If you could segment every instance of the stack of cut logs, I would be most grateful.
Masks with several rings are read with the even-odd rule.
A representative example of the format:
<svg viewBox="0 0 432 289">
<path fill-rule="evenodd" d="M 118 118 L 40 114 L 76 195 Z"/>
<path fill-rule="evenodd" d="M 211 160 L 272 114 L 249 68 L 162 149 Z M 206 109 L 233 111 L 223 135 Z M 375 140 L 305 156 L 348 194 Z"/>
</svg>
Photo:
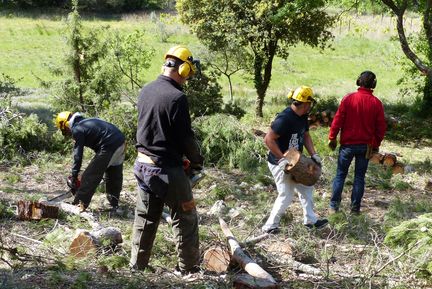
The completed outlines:
<svg viewBox="0 0 432 289">
<path fill-rule="evenodd" d="M 377 164 L 381 164 L 388 168 L 391 168 L 393 174 L 403 174 L 405 166 L 400 162 L 397 161 L 397 157 L 396 153 L 374 153 L 370 159 L 370 163 Z"/>
<path fill-rule="evenodd" d="M 335 111 L 325 110 L 320 112 L 311 113 L 308 118 L 310 128 L 327 127 L 331 126 L 332 121 L 335 115 Z"/>
</svg>

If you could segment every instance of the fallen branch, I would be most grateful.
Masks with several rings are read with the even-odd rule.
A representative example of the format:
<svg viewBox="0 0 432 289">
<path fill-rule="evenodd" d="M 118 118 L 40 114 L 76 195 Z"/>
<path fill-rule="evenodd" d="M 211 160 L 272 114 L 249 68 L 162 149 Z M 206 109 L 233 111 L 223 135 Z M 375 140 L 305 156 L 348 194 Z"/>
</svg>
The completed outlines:
<svg viewBox="0 0 432 289">
<path fill-rule="evenodd" d="M 256 263 L 247 255 L 242 250 L 239 243 L 234 236 L 225 221 L 221 218 L 219 218 L 219 222 L 222 230 L 228 241 L 230 247 L 231 253 L 232 258 L 249 274 L 255 278 L 245 280 L 237 278 L 235 282 L 245 282 L 249 285 L 248 281 L 258 279 L 260 283 L 254 282 L 254 286 L 260 286 L 257 288 L 278 288 L 277 283 L 273 277 Z"/>
</svg>

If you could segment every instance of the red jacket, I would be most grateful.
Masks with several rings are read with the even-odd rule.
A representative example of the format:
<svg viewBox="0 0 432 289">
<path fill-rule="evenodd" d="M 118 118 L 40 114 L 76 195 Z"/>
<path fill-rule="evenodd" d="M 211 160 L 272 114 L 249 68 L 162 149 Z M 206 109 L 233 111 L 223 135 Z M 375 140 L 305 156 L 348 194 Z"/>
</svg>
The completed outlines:
<svg viewBox="0 0 432 289">
<path fill-rule="evenodd" d="M 340 130 L 341 131 L 340 140 L 340 145 L 361 144 L 370 144 L 374 148 L 378 148 L 383 140 L 386 130 L 386 124 L 382 102 L 372 94 L 372 90 L 360 87 L 357 92 L 346 95 L 342 100 L 334 118 L 329 133 L 329 140 L 335 140 Z"/>
</svg>

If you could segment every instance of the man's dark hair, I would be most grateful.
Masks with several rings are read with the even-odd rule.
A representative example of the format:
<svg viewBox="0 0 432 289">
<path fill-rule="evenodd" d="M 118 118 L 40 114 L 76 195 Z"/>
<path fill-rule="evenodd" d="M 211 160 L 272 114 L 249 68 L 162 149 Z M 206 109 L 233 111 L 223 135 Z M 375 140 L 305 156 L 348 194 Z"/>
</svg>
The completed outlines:
<svg viewBox="0 0 432 289">
<path fill-rule="evenodd" d="M 376 76 L 373 72 L 369 71 L 365 71 L 361 73 L 356 82 L 357 85 L 361 87 L 372 89 L 374 89 L 376 86 L 376 81 L 377 83 Z"/>
</svg>

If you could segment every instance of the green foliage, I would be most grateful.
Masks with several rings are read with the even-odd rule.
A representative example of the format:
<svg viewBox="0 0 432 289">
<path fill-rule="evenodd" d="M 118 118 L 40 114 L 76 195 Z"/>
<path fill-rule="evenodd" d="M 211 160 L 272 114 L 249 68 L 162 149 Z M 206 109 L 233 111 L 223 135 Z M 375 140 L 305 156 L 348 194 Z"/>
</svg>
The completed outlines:
<svg viewBox="0 0 432 289">
<path fill-rule="evenodd" d="M 155 26 L 153 30 L 153 32 L 157 37 L 159 41 L 163 43 L 167 43 L 170 37 L 174 35 L 177 31 L 176 30 L 178 29 L 172 29 L 169 25 L 173 23 L 174 23 L 174 18 L 172 15 L 164 13 L 160 13 L 158 18 L 155 12 L 152 12 L 150 15 L 151 20 L 154 24 Z"/>
<path fill-rule="evenodd" d="M 271 79 L 273 60 L 276 55 L 286 58 L 290 47 L 302 42 L 314 47 L 318 46 L 323 47 L 332 36 L 328 29 L 335 19 L 323 10 L 327 1 L 308 1 L 302 0 L 288 1 L 243 0 L 224 2 L 216 0 L 182 0 L 177 2 L 177 8 L 183 22 L 189 24 L 192 30 L 208 49 L 215 51 L 225 51 L 230 45 L 234 47 L 247 47 L 253 57 L 244 60 L 248 62 L 253 69 L 254 83 L 257 94 L 257 100 L 256 115 L 262 117 L 262 107 L 264 103 L 264 98 Z"/>
<path fill-rule="evenodd" d="M 341 8 L 345 11 L 345 10 L 349 10 L 354 12 L 357 14 L 376 14 L 383 13 L 388 10 L 385 6 L 380 3 L 380 1 L 370 0 L 365 0 L 361 1 L 355 0 L 330 0 L 329 2 L 332 6 L 336 7 Z"/>
<path fill-rule="evenodd" d="M 137 119 L 137 110 L 131 104 L 127 103 L 122 103 L 124 104 L 109 107 L 108 109 L 104 111 L 102 115 L 100 115 L 101 118 L 113 124 L 125 135 L 126 141 L 126 159 L 133 159 L 136 155 L 136 150 L 134 145 L 136 141 Z"/>
<path fill-rule="evenodd" d="M 15 215 L 14 212 L 14 211 L 5 201 L 1 200 L 0 203 L 0 219 L 7 219 L 11 218 Z"/>
<path fill-rule="evenodd" d="M 134 32 L 127 34 L 123 34 L 117 33 L 112 40 L 113 58 L 114 66 L 118 72 L 124 76 L 132 91 L 137 88 L 141 88 L 144 83 L 143 78 L 143 71 L 149 68 L 155 52 L 153 48 L 147 48 L 145 44 L 142 40 L 144 37 L 144 32 L 136 29 Z"/>
<path fill-rule="evenodd" d="M 29 161 L 34 157 L 33 152 L 43 150 L 50 147 L 48 130 L 47 126 L 39 121 L 38 117 L 34 113 L 27 117 L 17 112 L 15 108 L 9 107 L 4 110 L 5 114 L 0 115 L 0 146 L 2 149 L 0 152 L 0 163 L 5 163 L 16 162 L 25 163 Z M 2 107 L 0 102 L 0 112 Z"/>
<path fill-rule="evenodd" d="M 167 0 L 80 0 L 79 3 L 81 9 L 91 11 L 104 11 L 102 12 L 111 11 L 116 13 L 121 12 L 130 11 L 134 11 L 138 9 L 161 8 L 166 8 L 168 4 L 169 4 Z M 43 8 L 47 7 L 56 8 L 70 8 L 71 1 L 63 0 L 9 0 L 0 2 L 0 7 L 5 6 L 15 8 Z"/>
<path fill-rule="evenodd" d="M 407 250 L 408 248 L 411 250 L 410 255 L 414 257 L 410 259 L 412 262 L 412 268 L 416 268 L 418 271 L 418 276 L 423 277 L 430 278 L 432 274 L 432 257 L 430 253 L 432 248 L 432 214 L 430 213 L 418 216 L 417 218 L 405 221 L 390 230 L 384 240 L 384 243 L 394 248 L 398 249 Z"/>
<path fill-rule="evenodd" d="M 206 115 L 209 115 L 221 112 L 222 103 L 222 99 L 221 88 L 217 81 L 217 76 L 215 72 L 207 72 L 203 66 L 201 74 L 199 73 L 189 80 L 184 86 L 184 91 L 188 98 L 190 114 L 194 117 L 198 117 Z"/>
<path fill-rule="evenodd" d="M 230 102 L 232 101 L 229 102 L 224 104 L 223 109 L 222 107 L 222 112 L 227 114 L 235 116 L 237 119 L 241 119 L 246 113 L 246 112 L 237 101 Z"/>
<path fill-rule="evenodd" d="M 128 267 L 129 263 L 129 258 L 128 258 L 125 256 L 111 255 L 113 256 L 106 256 L 98 260 L 98 264 L 102 266 L 106 266 L 109 270 L 114 270 L 116 269 Z"/>
<path fill-rule="evenodd" d="M 114 69 L 114 64 L 107 56 L 109 45 L 108 41 L 102 37 L 107 33 L 108 27 L 93 29 L 87 32 L 83 29 L 80 16 L 78 12 L 77 1 L 75 0 L 72 12 L 68 15 L 67 30 L 67 40 L 68 50 L 64 57 L 64 61 L 65 65 L 51 69 L 52 73 L 61 76 L 60 80 L 46 85 L 53 87 L 53 92 L 55 99 L 52 106 L 58 111 L 64 110 L 88 112 L 93 115 L 109 106 L 119 100 L 120 96 L 120 81 L 122 77 L 118 70 Z"/>
<path fill-rule="evenodd" d="M 197 130 L 197 136 L 200 140 L 202 152 L 206 157 L 206 165 L 215 165 L 219 167 L 234 168 L 239 168 L 248 171 L 255 171 L 265 157 L 266 150 L 261 139 L 256 138 L 251 132 L 234 117 L 223 114 L 217 114 L 207 117 L 203 117 L 196 119 L 195 126 Z"/>
<path fill-rule="evenodd" d="M 338 233 L 346 237 L 354 242 L 363 243 L 363 244 L 367 243 L 371 241 L 369 233 L 373 226 L 371 219 L 365 214 L 358 215 L 352 214 L 347 214 L 341 211 L 339 213 L 333 214 L 329 216 L 329 222 L 334 228 Z"/>
<path fill-rule="evenodd" d="M 89 288 L 89 281 L 93 280 L 92 279 L 92 275 L 88 272 L 80 272 L 77 277 L 74 281 L 70 288 L 73 289 L 82 289 Z"/>
<path fill-rule="evenodd" d="M 405 201 L 404 201 L 399 198 L 397 198 L 391 202 L 389 207 L 384 217 L 383 227 L 385 231 L 388 231 L 402 222 L 413 218 L 419 215 L 432 211 L 432 205 L 426 200 L 418 200 L 411 198 Z"/>
</svg>

